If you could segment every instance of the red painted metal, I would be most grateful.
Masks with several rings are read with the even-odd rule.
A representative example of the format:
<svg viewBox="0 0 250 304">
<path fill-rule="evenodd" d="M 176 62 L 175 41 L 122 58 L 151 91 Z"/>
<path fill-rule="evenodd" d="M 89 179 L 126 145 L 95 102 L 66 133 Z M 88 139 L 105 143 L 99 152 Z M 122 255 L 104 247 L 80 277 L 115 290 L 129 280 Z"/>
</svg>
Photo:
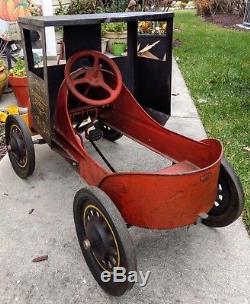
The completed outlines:
<svg viewBox="0 0 250 304">
<path fill-rule="evenodd" d="M 118 98 L 108 107 L 98 107 L 83 106 L 83 108 L 68 111 L 68 89 L 65 79 L 59 91 L 56 115 L 56 128 L 57 136 L 56 143 L 69 159 L 74 160 L 78 165 L 79 174 L 90 184 L 98 186 L 109 195 L 120 211 L 125 221 L 132 225 L 143 227 L 160 229 L 178 227 L 194 223 L 200 213 L 207 213 L 212 207 L 216 198 L 220 165 L 223 150 L 220 142 L 214 139 L 206 139 L 202 141 L 196 141 L 171 131 L 161 126 L 144 111 L 129 91 L 124 85 Z M 113 128 L 123 133 L 152 150 L 176 162 L 171 166 L 152 173 L 134 172 L 113 173 L 105 169 L 90 156 L 84 147 L 84 138 L 75 133 L 71 120 L 71 115 L 82 111 L 93 112 L 96 118 Z M 70 75 L 74 81 L 82 73 L 80 69 Z"/>
<path fill-rule="evenodd" d="M 119 95 L 121 91 L 122 87 L 122 76 L 120 71 L 114 61 L 100 52 L 96 51 L 83 50 L 85 51 L 78 52 L 71 56 L 67 62 L 65 68 L 65 79 L 68 87 L 74 96 L 84 103 L 97 106 L 101 106 L 109 104 L 115 101 Z M 77 90 L 77 85 L 87 85 L 96 88 L 101 87 L 107 94 L 108 92 L 108 97 L 104 97 L 100 99 L 96 100 L 89 98 L 85 95 Z M 93 66 L 91 67 L 82 68 L 79 76 L 84 75 L 80 78 L 74 79 L 71 75 L 72 69 L 79 60 L 82 60 L 92 58 L 93 60 Z M 113 79 L 112 83 L 113 87 L 105 81 L 104 75 L 105 73 L 110 75 L 111 73 Z M 102 63 L 108 65 L 109 70 L 102 68 Z"/>
<path fill-rule="evenodd" d="M 58 104 L 56 114 L 56 120 L 57 142 L 60 146 L 62 150 L 68 154 L 69 158 L 75 160 L 79 165 L 78 170 L 80 175 L 91 185 L 97 185 L 103 178 L 109 174 L 109 172 L 103 168 L 89 155 L 85 149 L 79 136 L 75 132 L 73 128 L 69 114 L 67 108 L 67 102 L 68 90 L 64 81 L 59 91 L 58 100 Z"/>
</svg>

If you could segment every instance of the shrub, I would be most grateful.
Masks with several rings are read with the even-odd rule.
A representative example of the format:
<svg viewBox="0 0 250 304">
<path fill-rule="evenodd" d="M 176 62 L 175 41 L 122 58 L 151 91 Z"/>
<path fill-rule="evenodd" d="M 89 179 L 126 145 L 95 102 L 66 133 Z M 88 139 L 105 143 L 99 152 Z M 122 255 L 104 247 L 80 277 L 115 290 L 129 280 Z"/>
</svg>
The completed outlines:
<svg viewBox="0 0 250 304">
<path fill-rule="evenodd" d="M 104 31 L 109 32 L 121 32 L 126 31 L 127 27 L 126 23 L 120 22 L 117 22 L 113 23 L 109 23 L 103 24 Z"/>
<path fill-rule="evenodd" d="M 58 0 L 58 6 L 55 11 L 56 16 L 57 15 L 65 15 L 84 14 L 88 14 L 104 12 L 114 12 L 125 11 L 125 10 L 127 6 L 127 0 L 76 0 L 72 0 L 68 6 L 65 6 L 62 2 L 62 0 Z"/>
<path fill-rule="evenodd" d="M 27 76 L 26 73 L 25 60 L 20 57 L 18 57 L 16 62 L 14 66 L 10 71 L 10 75 L 12 76 L 19 77 L 25 77 Z"/>
<path fill-rule="evenodd" d="M 196 3 L 197 10 L 197 14 L 203 16 L 210 16 L 211 14 L 211 2 L 214 0 L 197 0 Z"/>
<path fill-rule="evenodd" d="M 197 13 L 198 15 L 207 16 L 215 15 L 217 13 L 234 14 L 238 14 L 239 16 L 243 16 L 244 14 L 245 4 L 245 0 L 196 0 Z"/>
</svg>

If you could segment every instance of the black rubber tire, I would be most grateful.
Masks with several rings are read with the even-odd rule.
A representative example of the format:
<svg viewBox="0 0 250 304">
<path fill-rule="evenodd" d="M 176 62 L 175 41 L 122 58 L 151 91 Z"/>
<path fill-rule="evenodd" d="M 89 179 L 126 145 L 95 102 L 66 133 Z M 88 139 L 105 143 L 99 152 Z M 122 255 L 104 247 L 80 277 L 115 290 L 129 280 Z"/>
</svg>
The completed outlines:
<svg viewBox="0 0 250 304">
<path fill-rule="evenodd" d="M 33 174 L 35 167 L 35 155 L 34 146 L 29 128 L 26 125 L 20 116 L 14 115 L 9 115 L 7 118 L 5 126 L 5 134 L 6 146 L 8 147 L 10 142 L 11 136 L 11 130 L 13 126 L 16 126 L 20 131 L 21 136 L 20 137 L 24 145 L 24 147 L 26 154 L 26 162 L 24 166 L 22 166 L 21 167 L 12 151 L 8 151 L 9 158 L 13 168 L 15 172 L 20 178 L 25 179 L 31 175 Z"/>
<path fill-rule="evenodd" d="M 202 220 L 202 223 L 208 226 L 213 227 L 224 227 L 229 225 L 239 218 L 244 208 L 244 195 L 241 183 L 239 177 L 235 173 L 233 169 L 227 160 L 223 157 L 221 164 L 219 178 L 218 186 L 218 190 L 221 189 L 218 193 L 217 201 L 221 203 L 216 207 L 215 205 L 208 214 L 208 218 Z M 218 197 L 220 193 L 221 198 Z"/>
<path fill-rule="evenodd" d="M 119 266 L 125 267 L 127 272 L 132 271 L 136 271 L 137 267 L 136 257 L 132 241 L 125 223 L 120 213 L 110 198 L 103 191 L 96 187 L 89 187 L 79 190 L 76 194 L 74 200 L 73 209 L 76 232 L 83 255 L 92 274 L 98 283 L 105 292 L 113 296 L 120 296 L 133 287 L 134 283 L 126 281 L 121 283 L 111 281 L 104 283 L 100 277 L 103 270 L 98 262 L 91 249 L 85 249 L 83 243 L 86 238 L 86 231 L 84 224 L 85 212 L 89 207 L 94 205 L 105 217 L 113 231 L 117 242 L 117 248 L 119 248 L 119 253 L 120 261 Z"/>
<path fill-rule="evenodd" d="M 99 122 L 99 124 L 103 133 L 103 137 L 108 140 L 112 142 L 113 142 L 121 138 L 123 135 L 122 133 L 115 130 L 104 124 Z"/>
</svg>

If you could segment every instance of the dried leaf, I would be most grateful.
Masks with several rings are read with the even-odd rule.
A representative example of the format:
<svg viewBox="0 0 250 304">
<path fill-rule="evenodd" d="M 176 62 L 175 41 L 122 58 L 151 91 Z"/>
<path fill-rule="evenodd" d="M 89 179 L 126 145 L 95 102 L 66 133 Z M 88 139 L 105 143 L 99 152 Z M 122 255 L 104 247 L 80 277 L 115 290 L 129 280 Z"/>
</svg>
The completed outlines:
<svg viewBox="0 0 250 304">
<path fill-rule="evenodd" d="M 33 259 L 32 262 L 39 262 L 43 261 L 48 260 L 48 255 L 43 255 L 45 256 L 39 256 Z"/>
<path fill-rule="evenodd" d="M 149 45 L 147 44 L 144 48 L 139 51 L 139 54 L 141 54 L 150 50 L 151 49 L 161 41 L 159 40 L 157 41 L 156 42 Z"/>
<path fill-rule="evenodd" d="M 147 58 L 159 60 L 160 59 L 151 53 L 152 52 L 147 51 L 145 52 L 144 52 L 139 56 L 144 57 L 146 57 Z"/>
<path fill-rule="evenodd" d="M 246 146 L 241 149 L 245 152 L 246 152 L 250 153 L 250 147 Z"/>
<path fill-rule="evenodd" d="M 129 10 L 130 8 L 136 6 L 137 4 L 135 0 L 130 0 L 129 4 L 128 5 Z"/>
</svg>

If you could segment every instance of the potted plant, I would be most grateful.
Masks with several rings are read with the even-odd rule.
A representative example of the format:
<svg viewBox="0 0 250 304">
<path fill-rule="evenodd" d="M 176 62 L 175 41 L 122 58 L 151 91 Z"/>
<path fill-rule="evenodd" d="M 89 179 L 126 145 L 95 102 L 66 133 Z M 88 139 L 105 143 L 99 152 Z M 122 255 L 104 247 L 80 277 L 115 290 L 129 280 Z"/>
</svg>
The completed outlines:
<svg viewBox="0 0 250 304">
<path fill-rule="evenodd" d="M 124 52 L 126 48 L 126 44 L 123 42 L 115 41 L 114 43 L 113 41 L 112 48 L 112 54 L 116 56 L 121 56 Z"/>
<path fill-rule="evenodd" d="M 139 53 L 144 53 L 139 55 L 145 57 L 147 57 L 153 59 L 159 59 L 165 61 L 166 61 L 166 54 L 167 42 L 166 38 L 167 26 L 167 22 L 141 21 L 138 25 L 138 44 L 140 45 L 140 49 Z"/>
<path fill-rule="evenodd" d="M 126 24 L 122 22 L 117 22 L 113 23 L 108 23 L 103 25 L 104 27 L 104 38 L 106 38 L 108 39 L 107 50 L 110 52 L 112 52 L 112 46 L 114 42 L 118 43 L 122 43 L 121 42 L 126 46 L 127 42 L 127 33 Z"/>
<path fill-rule="evenodd" d="M 0 99 L 1 97 L 3 92 L 8 82 L 8 70 L 7 70 L 3 60 L 0 60 Z"/>
<path fill-rule="evenodd" d="M 11 86 L 16 97 L 18 106 L 21 107 L 29 107 L 29 96 L 28 83 L 26 71 L 25 62 L 21 57 L 18 57 L 16 62 L 12 69 L 11 68 L 8 80 L 9 78 L 9 83 Z"/>
<path fill-rule="evenodd" d="M 107 47 L 108 39 L 103 37 L 101 41 L 101 47 L 102 53 L 105 53 L 107 49 Z"/>
<path fill-rule="evenodd" d="M 101 30 L 101 38 L 102 36 L 101 43 L 101 47 L 102 53 L 105 53 L 107 49 L 107 47 L 108 40 L 109 39 L 105 38 L 104 37 L 106 30 L 105 32 L 105 27 L 106 26 L 102 25 Z"/>
</svg>

